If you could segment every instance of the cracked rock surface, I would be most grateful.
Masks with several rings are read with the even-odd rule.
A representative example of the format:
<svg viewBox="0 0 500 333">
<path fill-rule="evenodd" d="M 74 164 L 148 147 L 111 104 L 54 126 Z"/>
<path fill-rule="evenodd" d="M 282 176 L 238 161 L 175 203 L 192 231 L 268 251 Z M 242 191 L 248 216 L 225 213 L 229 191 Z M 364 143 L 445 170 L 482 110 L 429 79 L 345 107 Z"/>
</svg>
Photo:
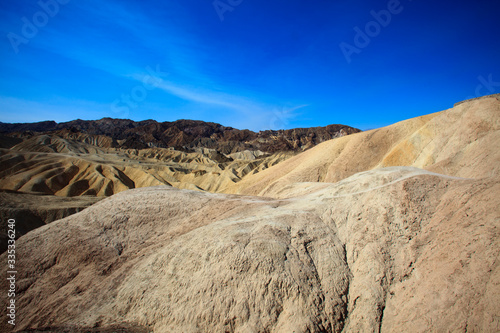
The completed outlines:
<svg viewBox="0 0 500 333">
<path fill-rule="evenodd" d="M 18 329 L 73 326 L 80 327 L 107 327 L 121 321 L 157 332 L 177 331 L 284 332 L 333 332 L 465 330 L 494 331 L 498 328 L 499 271 L 498 267 L 499 227 L 498 201 L 492 200 L 500 191 L 500 181 L 496 178 L 481 180 L 451 178 L 410 167 L 392 167 L 361 173 L 336 184 L 306 183 L 289 186 L 283 190 L 292 198 L 280 199 L 203 193 L 166 187 L 152 187 L 126 191 L 101 201 L 81 212 L 32 231 L 18 241 Z M 376 184 L 373 189 L 359 184 Z"/>
</svg>

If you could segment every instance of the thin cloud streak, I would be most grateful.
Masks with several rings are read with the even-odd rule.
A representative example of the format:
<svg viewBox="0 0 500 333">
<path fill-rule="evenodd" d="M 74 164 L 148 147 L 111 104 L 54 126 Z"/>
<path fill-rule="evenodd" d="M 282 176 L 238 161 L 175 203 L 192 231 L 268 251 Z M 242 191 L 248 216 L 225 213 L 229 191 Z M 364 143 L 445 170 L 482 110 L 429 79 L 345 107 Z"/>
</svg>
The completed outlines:
<svg viewBox="0 0 500 333">
<path fill-rule="evenodd" d="M 162 82 L 157 88 L 166 93 L 194 104 L 193 108 L 198 103 L 231 111 L 231 122 L 244 124 L 251 123 L 258 124 L 264 128 L 271 128 L 270 121 L 279 105 L 262 102 L 262 98 L 253 92 L 239 92 L 235 86 L 230 90 L 222 87 L 204 73 L 196 69 L 197 63 L 190 63 L 191 59 L 196 59 L 195 54 L 200 52 L 196 49 L 189 49 L 186 45 L 198 45 L 194 41 L 190 42 L 186 39 L 183 44 L 187 47 L 181 49 L 180 44 L 174 43 L 176 47 L 170 53 L 168 58 L 170 66 L 164 68 L 160 60 L 158 65 L 162 72 L 169 72 L 169 81 L 162 77 Z M 41 41 L 39 46 L 49 51 L 76 62 L 84 66 L 108 73 L 120 79 L 127 79 L 141 82 L 146 74 L 145 67 L 155 67 L 155 64 L 150 64 L 141 69 L 133 62 L 125 58 L 117 59 L 106 52 L 107 48 L 103 48 L 104 52 L 101 54 L 90 56 L 84 51 L 86 43 L 81 40 L 68 40 L 68 43 L 52 43 L 48 41 Z M 119 20 L 119 24 L 128 30 L 137 34 L 137 28 L 135 24 L 127 24 L 125 20 Z M 146 26 L 142 28 L 146 39 L 157 40 L 152 33 L 146 33 L 151 29 Z M 123 17 L 131 15 L 120 4 L 119 11 Z M 145 18 L 138 14 L 134 16 L 137 22 L 146 22 Z M 218 87 L 217 90 L 198 88 L 207 86 Z M 182 66 L 173 67 L 171 61 Z M 233 119 L 240 116 L 241 120 Z M 248 99 L 244 96 L 253 96 Z M 197 46 L 198 49 L 204 46 Z M 179 39 L 178 35 L 175 39 Z"/>
</svg>

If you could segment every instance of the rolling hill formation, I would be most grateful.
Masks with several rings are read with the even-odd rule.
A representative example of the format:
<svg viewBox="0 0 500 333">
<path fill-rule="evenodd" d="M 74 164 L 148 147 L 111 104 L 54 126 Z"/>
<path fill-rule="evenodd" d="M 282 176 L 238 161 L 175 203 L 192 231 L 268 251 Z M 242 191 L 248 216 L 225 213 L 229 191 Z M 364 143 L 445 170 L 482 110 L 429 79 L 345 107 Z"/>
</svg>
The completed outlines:
<svg viewBox="0 0 500 333">
<path fill-rule="evenodd" d="M 364 332 L 498 332 L 500 328 L 500 174 L 500 95 L 494 95 L 461 103 L 448 110 L 407 120 L 379 129 L 344 136 L 341 131 L 331 140 L 298 139 L 296 146 L 282 133 L 290 148 L 266 148 L 275 135 L 255 138 L 236 144 L 220 141 L 214 146 L 197 145 L 205 139 L 188 140 L 180 146 L 159 147 L 162 140 L 137 139 L 144 147 L 123 146 L 113 134 L 85 129 L 44 128 L 40 132 L 18 124 L 4 131 L 12 147 L 2 149 L 0 187 L 9 191 L 6 195 L 46 195 L 60 199 L 104 197 L 81 211 L 32 230 L 17 240 L 16 332 L 35 330 L 95 332 Z M 62 134 L 65 130 L 82 136 L 78 140 Z M 6 284 L 1 284 L 0 293 L 7 294 Z M 5 319 L 0 325 L 1 330 L 8 329 Z M 6 263 L 7 253 L 2 253 L 0 260 Z M 89 134 L 96 141 L 84 141 Z"/>
</svg>

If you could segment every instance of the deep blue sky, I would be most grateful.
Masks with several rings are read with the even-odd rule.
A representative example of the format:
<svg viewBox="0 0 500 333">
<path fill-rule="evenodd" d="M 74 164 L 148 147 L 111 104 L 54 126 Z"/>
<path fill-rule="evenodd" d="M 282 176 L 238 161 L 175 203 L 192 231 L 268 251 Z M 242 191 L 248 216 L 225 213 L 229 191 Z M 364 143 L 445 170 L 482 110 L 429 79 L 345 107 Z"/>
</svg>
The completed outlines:
<svg viewBox="0 0 500 333">
<path fill-rule="evenodd" d="M 35 0 L 1 0 L 0 5 L 0 122 L 32 122 L 46 120 L 98 119 L 106 117 L 171 121 L 178 119 L 198 119 L 251 130 L 319 126 L 340 123 L 364 129 L 379 127 L 412 117 L 443 110 L 466 98 L 500 92 L 500 1 L 449 1 L 401 0 L 397 7 L 397 1 L 306 0 L 219 0 L 219 14 L 212 0 L 117 1 L 113 0 L 61 1 L 59 8 L 49 7 L 50 15 L 44 13 Z M 350 54 L 349 63 L 340 48 L 341 42 L 355 47 L 356 26 L 364 31 L 368 24 L 372 36 L 369 41 L 358 40 L 358 52 Z M 390 6 L 393 11 L 388 24 L 376 26 L 371 12 L 385 10 Z M 36 31 L 28 29 L 33 22 L 37 24 Z M 57 0 L 41 0 L 49 4 Z M 230 8 L 221 14 L 224 5 Z"/>
</svg>

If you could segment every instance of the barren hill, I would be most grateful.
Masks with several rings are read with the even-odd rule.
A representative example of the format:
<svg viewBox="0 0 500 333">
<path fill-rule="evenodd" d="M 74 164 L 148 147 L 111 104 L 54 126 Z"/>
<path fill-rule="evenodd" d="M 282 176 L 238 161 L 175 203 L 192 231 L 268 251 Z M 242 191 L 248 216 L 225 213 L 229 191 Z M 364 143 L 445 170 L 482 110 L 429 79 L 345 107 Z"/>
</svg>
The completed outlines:
<svg viewBox="0 0 500 333">
<path fill-rule="evenodd" d="M 228 192 L 256 195 L 278 196 L 282 188 L 288 184 L 299 182 L 336 182 L 359 172 L 391 166 L 412 166 L 446 175 L 470 178 L 481 178 L 499 174 L 500 156 L 500 95 L 494 95 L 459 104 L 452 109 L 400 122 L 393 125 L 325 142 L 280 164 L 279 166 L 251 176 L 229 189 Z"/>
<path fill-rule="evenodd" d="M 184 120 L 161 123 L 154 121 L 135 122 L 130 120 L 105 118 L 97 121 L 86 121 L 78 120 L 66 123 L 45 122 L 32 124 L 0 124 L 0 130 L 5 132 L 0 138 L 0 183 L 0 190 L 13 191 L 0 202 L 0 212 L 6 211 L 24 198 L 26 204 L 23 209 L 36 217 L 37 224 L 21 218 L 19 227 L 26 232 L 41 222 L 51 222 L 53 214 L 62 217 L 85 207 L 88 200 L 79 200 L 78 196 L 103 198 L 128 189 L 160 185 L 167 185 L 179 188 L 215 192 L 221 192 L 250 174 L 257 173 L 323 141 L 360 131 L 343 125 L 281 131 L 267 131 L 256 133 L 246 130 L 239 130 L 217 124 Z M 67 210 L 63 204 L 59 212 L 46 215 L 45 201 L 48 195 L 74 199 L 73 209 Z M 0 237 L 0 251 L 6 248 L 5 239 Z M 64 199 L 49 199 L 57 203 Z"/>
<path fill-rule="evenodd" d="M 495 332 L 500 331 L 500 266 L 497 259 L 500 251 L 500 177 L 498 173 L 500 126 L 500 102 L 495 96 L 462 103 L 449 110 L 399 123 L 388 127 L 332 140 L 243 179 L 229 189 L 235 192 L 261 194 L 256 196 L 200 192 L 165 186 L 146 187 L 124 191 L 102 200 L 80 212 L 31 231 L 17 241 L 16 330 L 84 331 L 107 332 L 119 329 L 130 332 L 430 332 L 452 331 Z M 7 294 L 7 284 L 0 284 L 0 293 Z M 254 152 L 245 152 L 242 156 L 258 158 Z M 7 330 L 7 322 L 1 321 L 0 330 Z M 0 306 L 6 308 L 6 299 L 2 297 Z M 7 261 L 5 252 L 0 260 Z"/>
<path fill-rule="evenodd" d="M 360 131 L 343 125 L 331 125 L 324 127 L 275 131 L 252 132 L 247 130 L 238 130 L 218 124 L 183 120 L 161 123 L 150 120 L 139 122 L 123 119 L 105 118 L 97 121 L 86 121 L 78 120 L 66 123 L 45 122 L 32 124 L 0 124 L 0 131 L 4 131 L 2 139 L 4 149 L 0 148 L 0 189 L 71 197 L 80 195 L 107 196 L 132 188 L 165 184 L 177 187 L 219 192 L 251 173 L 256 173 L 320 142 Z"/>
<path fill-rule="evenodd" d="M 0 149 L 0 190 L 12 192 L 0 199 L 0 215 L 7 216 L 13 212 L 11 208 L 17 207 L 17 202 L 24 202 L 22 209 L 16 211 L 20 214 L 27 213 L 34 218 L 20 218 L 18 224 L 21 235 L 43 223 L 53 222 L 52 216 L 63 217 L 80 210 L 102 198 L 130 189 L 149 186 L 164 185 L 201 191 L 221 192 L 232 184 L 253 173 L 259 172 L 292 156 L 294 152 L 279 152 L 272 154 L 266 154 L 259 151 L 244 151 L 226 156 L 214 150 L 200 149 L 195 152 L 185 152 L 161 148 L 151 148 L 138 150 L 113 148 L 103 148 L 51 135 L 38 135 L 22 142 L 10 149 Z M 46 201 L 66 203 L 52 205 L 50 209 L 51 213 L 47 214 Z M 0 237 L 0 252 L 6 249 L 5 237 Z M 2 230 L 5 226 L 7 219 L 2 219 Z M 73 208 L 67 210 L 68 205 Z"/>
<path fill-rule="evenodd" d="M 127 189 L 158 185 L 165 185 L 216 192 L 241 179 L 251 172 L 257 172 L 294 155 L 289 152 L 276 153 L 271 155 L 265 154 L 255 157 L 248 156 L 248 160 L 228 157 L 212 150 L 202 150 L 190 153 L 167 149 L 155 148 L 138 150 L 106 149 L 55 138 L 46 137 L 42 146 L 28 140 L 8 150 L 0 150 L 0 188 L 8 190 L 71 197 L 83 195 L 100 196 L 108 196 Z M 35 137 L 37 143 L 41 137 Z"/>
<path fill-rule="evenodd" d="M 78 212 L 99 201 L 99 197 L 84 196 L 68 198 L 49 195 L 40 195 L 6 191 L 0 191 L 0 218 L 2 223 L 1 229 L 4 230 L 0 236 L 0 252 L 6 251 L 7 247 L 7 232 L 5 232 L 6 221 L 12 218 L 17 220 L 16 233 L 18 237 L 24 235 L 30 231 L 46 224 L 63 218 Z"/>
<path fill-rule="evenodd" d="M 18 241 L 18 330 L 30 328 L 99 327 L 103 329 L 111 325 L 132 325 L 156 332 L 180 331 L 185 332 L 227 331 L 322 332 L 406 331 L 417 332 L 440 331 L 496 331 L 499 327 L 500 268 L 496 258 L 500 249 L 498 199 L 500 184 L 498 178 L 481 180 L 455 179 L 414 168 L 392 167 L 358 174 L 336 184 L 306 183 L 287 188 L 288 194 L 309 193 L 296 197 L 282 200 L 187 191 L 164 186 L 138 189 L 123 192 L 102 201 L 79 213 L 32 231 Z"/>
</svg>

